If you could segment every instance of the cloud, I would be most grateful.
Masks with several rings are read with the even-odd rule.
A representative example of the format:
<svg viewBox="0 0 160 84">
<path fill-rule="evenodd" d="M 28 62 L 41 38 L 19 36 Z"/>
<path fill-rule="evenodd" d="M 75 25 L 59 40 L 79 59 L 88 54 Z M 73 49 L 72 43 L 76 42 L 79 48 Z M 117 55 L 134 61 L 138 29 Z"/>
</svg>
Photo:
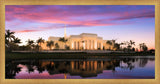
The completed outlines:
<svg viewBox="0 0 160 84">
<path fill-rule="evenodd" d="M 25 29 L 22 31 L 17 31 L 20 32 L 32 32 L 44 30 L 51 29 L 63 28 L 63 25 L 66 24 L 70 27 L 82 27 L 101 26 L 107 26 L 127 24 L 128 23 L 121 21 L 124 20 L 131 20 L 137 18 L 137 19 L 146 18 L 154 18 L 154 6 L 102 6 L 95 6 L 97 5 L 89 6 L 65 6 L 66 5 L 60 6 L 42 6 L 38 5 L 32 6 L 28 5 L 18 6 L 7 5 L 6 8 L 6 21 L 10 22 L 11 23 L 6 25 L 9 25 L 15 22 L 15 20 L 18 20 L 22 23 L 19 25 L 23 26 L 25 24 L 23 23 L 28 23 L 28 28 L 30 29 Z M 55 24 L 53 25 L 45 26 L 41 25 L 40 27 L 35 27 L 38 29 L 36 30 L 33 29 L 31 23 L 38 23 Z M 59 25 L 54 25 L 57 24 Z M 40 29 L 43 28 L 45 29 Z"/>
<path fill-rule="evenodd" d="M 132 19 L 145 18 L 154 18 L 155 16 L 155 15 L 154 11 L 150 11 L 148 12 L 147 10 L 146 12 L 138 13 L 134 13 L 123 15 L 120 17 L 112 19 L 113 20 L 128 20 Z"/>
<path fill-rule="evenodd" d="M 19 31 L 13 31 L 19 33 L 32 32 L 36 32 L 41 30 L 21 30 Z"/>
</svg>

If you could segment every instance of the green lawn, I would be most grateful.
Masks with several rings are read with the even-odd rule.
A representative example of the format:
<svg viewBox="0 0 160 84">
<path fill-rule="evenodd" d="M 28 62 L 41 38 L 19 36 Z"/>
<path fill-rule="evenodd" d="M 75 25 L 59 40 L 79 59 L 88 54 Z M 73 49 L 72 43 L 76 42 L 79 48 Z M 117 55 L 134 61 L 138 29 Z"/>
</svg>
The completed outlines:
<svg viewBox="0 0 160 84">
<path fill-rule="evenodd" d="M 6 56 L 6 60 L 10 60 L 25 59 L 79 59 L 94 58 L 106 58 L 110 57 L 108 58 L 114 57 L 129 56 L 145 56 L 149 55 L 149 56 L 153 55 L 154 57 L 154 54 L 150 53 L 88 53 L 90 54 L 86 53 L 81 53 L 83 52 L 75 53 L 43 53 L 38 52 L 34 53 L 6 53 L 5 58 Z"/>
</svg>

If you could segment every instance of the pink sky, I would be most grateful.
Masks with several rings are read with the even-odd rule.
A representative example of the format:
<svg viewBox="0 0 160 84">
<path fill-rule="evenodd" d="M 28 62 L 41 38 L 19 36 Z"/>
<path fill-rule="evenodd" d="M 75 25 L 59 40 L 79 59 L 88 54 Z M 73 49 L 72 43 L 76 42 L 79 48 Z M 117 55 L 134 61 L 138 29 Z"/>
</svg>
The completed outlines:
<svg viewBox="0 0 160 84">
<path fill-rule="evenodd" d="M 72 5 L 67 6 L 63 5 L 55 5 L 49 6 L 41 5 L 43 6 L 38 5 L 34 6 L 35 5 L 7 5 L 6 8 L 6 29 L 10 29 L 12 31 L 17 32 L 14 34 L 24 42 L 20 45 L 26 44 L 25 41 L 29 39 L 37 40 L 40 37 L 45 38 L 43 39 L 47 40 L 49 36 L 58 36 L 62 37 L 64 34 L 64 24 L 66 24 L 67 28 L 67 35 L 70 35 L 84 33 L 95 33 L 107 40 L 116 39 L 117 39 L 117 42 L 127 41 L 132 40 L 136 42 L 136 46 L 138 49 L 138 44 L 143 42 L 146 43 L 149 48 L 155 48 L 155 10 L 153 5 L 141 5 L 137 6 L 133 5 L 130 6 L 126 5 L 121 6 L 105 5 L 90 5 L 92 6 L 86 5 Z"/>
</svg>

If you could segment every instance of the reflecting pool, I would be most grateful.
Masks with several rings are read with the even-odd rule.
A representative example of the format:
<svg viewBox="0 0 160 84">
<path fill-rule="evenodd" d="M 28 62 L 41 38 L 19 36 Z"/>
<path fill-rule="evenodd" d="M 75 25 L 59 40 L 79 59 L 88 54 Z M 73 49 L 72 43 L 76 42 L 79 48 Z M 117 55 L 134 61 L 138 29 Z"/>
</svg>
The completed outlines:
<svg viewBox="0 0 160 84">
<path fill-rule="evenodd" d="M 99 59 L 55 59 L 27 60 L 17 60 L 7 61 L 6 63 L 5 72 L 5 78 L 8 79 L 154 79 L 155 77 L 155 57 L 153 56 L 138 56 L 130 57 L 132 56 L 128 57 L 115 58 Z"/>
</svg>

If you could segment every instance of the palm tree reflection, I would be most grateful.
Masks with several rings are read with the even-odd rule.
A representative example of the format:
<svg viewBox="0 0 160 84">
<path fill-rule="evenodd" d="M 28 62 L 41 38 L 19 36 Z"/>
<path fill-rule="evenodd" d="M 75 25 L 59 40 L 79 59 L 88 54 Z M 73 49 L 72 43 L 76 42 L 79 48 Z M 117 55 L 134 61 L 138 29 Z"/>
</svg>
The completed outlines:
<svg viewBox="0 0 160 84">
<path fill-rule="evenodd" d="M 7 65 L 6 63 L 5 70 L 5 78 L 9 79 L 7 78 L 13 78 L 13 80 L 16 75 L 17 72 L 18 74 L 21 70 L 21 68 L 16 66 L 18 65 L 15 63 L 8 63 Z"/>
<path fill-rule="evenodd" d="M 70 74 L 71 76 L 78 75 L 76 76 L 87 77 L 94 77 L 98 74 L 103 72 L 103 70 L 111 70 L 114 74 L 116 71 L 116 67 L 118 67 L 122 69 L 122 70 L 125 69 L 131 70 L 135 68 L 135 63 L 139 63 L 139 67 L 145 67 L 149 60 L 153 61 L 155 59 L 142 59 L 128 58 L 124 58 L 122 59 L 110 59 L 106 61 L 98 60 L 87 60 L 73 61 L 75 60 L 67 61 L 59 61 L 53 60 L 55 61 L 42 60 L 22 62 L 23 61 L 17 62 L 7 62 L 6 65 L 6 78 L 14 78 L 18 72 L 19 74 L 20 70 L 21 72 L 23 67 L 18 67 L 19 64 L 26 65 L 27 69 L 28 69 L 27 72 L 31 74 L 33 74 L 30 72 L 34 72 L 36 69 L 39 73 L 40 74 L 44 72 L 42 71 L 49 71 L 47 72 L 51 75 L 58 74 L 64 74 L 64 78 L 67 78 L 67 74 Z"/>
</svg>

